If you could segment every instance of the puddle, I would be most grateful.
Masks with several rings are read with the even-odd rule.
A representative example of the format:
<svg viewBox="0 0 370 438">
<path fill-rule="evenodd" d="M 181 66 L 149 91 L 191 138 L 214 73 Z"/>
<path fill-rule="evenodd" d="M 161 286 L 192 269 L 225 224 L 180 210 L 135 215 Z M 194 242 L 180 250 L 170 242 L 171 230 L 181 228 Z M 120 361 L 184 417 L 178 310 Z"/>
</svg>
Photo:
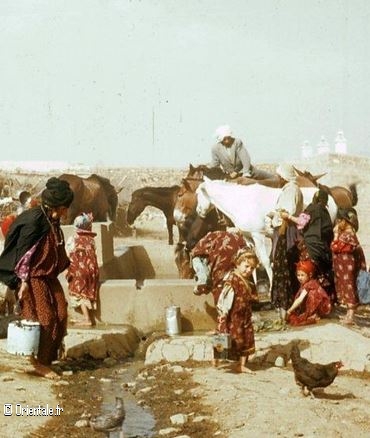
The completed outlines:
<svg viewBox="0 0 370 438">
<path fill-rule="evenodd" d="M 150 411 L 136 404 L 136 398 L 128 391 L 121 388 L 123 384 L 134 381 L 136 372 L 141 363 L 134 362 L 130 362 L 116 369 L 116 374 L 112 377 L 110 381 L 100 381 L 102 390 L 103 400 L 101 414 L 106 413 L 110 411 L 115 407 L 115 396 L 123 396 L 126 415 L 123 425 L 124 438 L 149 438 L 154 436 L 155 420 Z M 110 432 L 109 438 L 120 438 L 120 432 Z"/>
</svg>

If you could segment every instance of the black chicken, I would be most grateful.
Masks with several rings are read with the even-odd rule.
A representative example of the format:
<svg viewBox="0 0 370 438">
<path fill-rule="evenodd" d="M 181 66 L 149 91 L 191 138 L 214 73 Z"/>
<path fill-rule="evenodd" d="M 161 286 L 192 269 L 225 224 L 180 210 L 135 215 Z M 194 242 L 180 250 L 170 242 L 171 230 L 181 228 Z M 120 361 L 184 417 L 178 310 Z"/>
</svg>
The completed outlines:
<svg viewBox="0 0 370 438">
<path fill-rule="evenodd" d="M 296 383 L 301 387 L 302 391 L 305 396 L 309 394 L 314 398 L 313 390 L 316 388 L 323 388 L 329 386 L 334 380 L 337 375 L 339 370 L 343 365 L 342 361 L 333 362 L 326 364 L 311 363 L 306 359 L 301 357 L 299 348 L 297 344 L 294 344 L 291 351 L 291 357 Z"/>
<path fill-rule="evenodd" d="M 116 397 L 116 404 L 114 409 L 110 412 L 90 419 L 90 427 L 94 430 L 106 433 L 108 438 L 110 432 L 118 430 L 122 431 L 122 424 L 125 418 L 125 412 L 123 400 L 121 397 Z"/>
</svg>

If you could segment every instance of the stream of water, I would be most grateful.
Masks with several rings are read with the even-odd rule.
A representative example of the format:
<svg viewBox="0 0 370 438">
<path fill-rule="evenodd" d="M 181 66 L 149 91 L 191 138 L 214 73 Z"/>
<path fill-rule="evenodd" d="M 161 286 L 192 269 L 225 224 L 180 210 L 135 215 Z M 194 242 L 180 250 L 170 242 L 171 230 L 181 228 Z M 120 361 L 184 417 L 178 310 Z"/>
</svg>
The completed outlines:
<svg viewBox="0 0 370 438">
<path fill-rule="evenodd" d="M 101 380 L 103 398 L 102 409 L 102 414 L 109 412 L 115 407 L 115 396 L 123 396 L 126 415 L 123 425 L 124 438 L 149 438 L 154 436 L 155 421 L 150 411 L 138 405 L 134 396 L 128 391 L 122 390 L 122 385 L 126 384 L 135 380 L 135 375 L 138 369 L 141 364 L 135 360 L 131 362 L 127 362 L 119 368 L 117 373 L 114 378 Z M 120 438 L 119 431 L 110 433 L 110 438 Z"/>
</svg>

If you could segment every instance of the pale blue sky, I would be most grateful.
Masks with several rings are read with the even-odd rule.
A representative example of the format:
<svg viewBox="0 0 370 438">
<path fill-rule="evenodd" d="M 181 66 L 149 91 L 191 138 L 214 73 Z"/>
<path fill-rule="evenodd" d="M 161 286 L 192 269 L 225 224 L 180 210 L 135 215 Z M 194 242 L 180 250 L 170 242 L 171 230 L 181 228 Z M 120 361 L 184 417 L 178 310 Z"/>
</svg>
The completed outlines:
<svg viewBox="0 0 370 438">
<path fill-rule="evenodd" d="M 314 147 L 323 134 L 332 145 L 337 131 L 342 129 L 348 141 L 348 153 L 368 156 L 370 137 L 368 124 L 370 105 L 369 87 L 370 69 L 370 2 L 366 0 L 153 0 L 0 0 L 0 47 L 1 59 L 0 140 L 3 160 L 58 160 L 96 164 L 114 164 L 122 166 L 174 166 L 179 167 L 208 162 L 215 128 L 227 122 L 246 144 L 255 163 L 292 159 L 300 156 L 300 145 L 307 139 Z"/>
</svg>

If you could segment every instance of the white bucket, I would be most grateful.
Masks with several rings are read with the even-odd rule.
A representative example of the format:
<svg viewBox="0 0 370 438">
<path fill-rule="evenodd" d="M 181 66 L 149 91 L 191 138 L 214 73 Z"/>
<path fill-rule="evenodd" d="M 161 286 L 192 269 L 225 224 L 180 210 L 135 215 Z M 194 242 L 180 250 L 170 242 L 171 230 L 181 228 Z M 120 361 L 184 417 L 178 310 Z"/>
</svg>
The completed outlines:
<svg viewBox="0 0 370 438">
<path fill-rule="evenodd" d="M 181 320 L 180 307 L 178 306 L 170 306 L 166 308 L 166 333 L 171 336 L 172 335 L 176 335 L 180 333 L 181 333 Z"/>
<path fill-rule="evenodd" d="M 39 345 L 40 333 L 40 323 L 26 320 L 18 320 L 9 323 L 8 327 L 7 338 L 7 352 L 13 354 L 22 355 L 26 355 L 37 354 Z"/>
</svg>

